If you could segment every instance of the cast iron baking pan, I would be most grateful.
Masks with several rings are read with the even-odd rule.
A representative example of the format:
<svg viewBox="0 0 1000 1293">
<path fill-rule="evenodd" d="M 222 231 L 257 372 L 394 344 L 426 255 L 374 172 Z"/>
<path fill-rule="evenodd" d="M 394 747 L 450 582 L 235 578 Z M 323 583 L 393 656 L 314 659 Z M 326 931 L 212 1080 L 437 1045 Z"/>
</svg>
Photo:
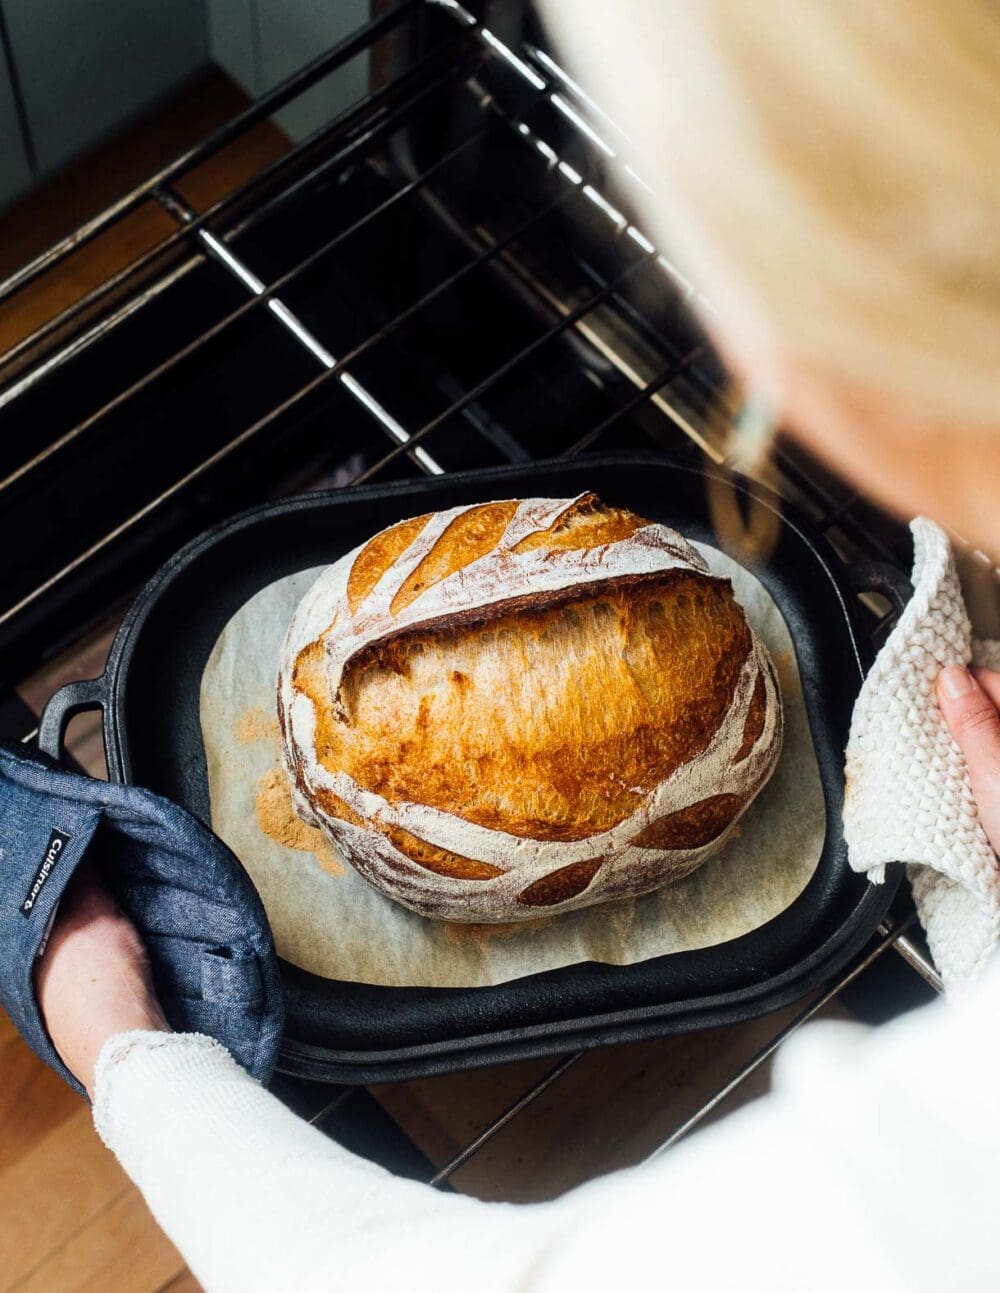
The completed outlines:
<svg viewBox="0 0 1000 1293">
<path fill-rule="evenodd" d="M 899 867 L 878 887 L 849 870 L 841 827 L 843 757 L 852 706 L 869 659 L 856 599 L 858 589 L 876 587 L 901 599 L 906 580 L 883 567 L 845 567 L 824 539 L 784 506 L 780 540 L 761 577 L 787 621 L 795 646 L 826 801 L 827 835 L 819 866 L 800 898 L 766 925 L 722 945 L 620 967 L 588 962 L 477 989 L 388 988 L 320 978 L 283 963 L 288 1018 L 280 1068 L 286 1072 L 338 1082 L 373 1082 L 413 1077 L 744 1020 L 781 1007 L 831 978 L 862 949 L 884 916 L 899 882 Z M 199 684 L 208 655 L 230 616 L 264 585 L 297 570 L 331 562 L 390 523 L 428 510 L 519 496 L 570 497 L 587 490 L 677 528 L 693 539 L 711 541 L 703 472 L 651 456 L 621 456 L 548 463 L 309 495 L 258 507 L 193 540 L 162 568 L 138 596 L 119 629 L 102 678 L 68 685 L 53 697 L 43 717 L 40 744 L 57 755 L 67 720 L 82 709 L 101 708 L 110 776 L 155 789 L 209 821 L 207 779 L 199 720 Z"/>
</svg>

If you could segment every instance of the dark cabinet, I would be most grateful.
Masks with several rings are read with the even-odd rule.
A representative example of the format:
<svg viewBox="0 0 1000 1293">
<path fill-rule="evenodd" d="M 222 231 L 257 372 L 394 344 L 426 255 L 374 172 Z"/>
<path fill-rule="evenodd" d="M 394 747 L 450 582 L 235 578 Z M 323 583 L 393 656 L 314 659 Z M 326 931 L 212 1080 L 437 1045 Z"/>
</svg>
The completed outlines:
<svg viewBox="0 0 1000 1293">
<path fill-rule="evenodd" d="M 128 124 L 214 60 L 253 97 L 258 97 L 363 24 L 370 15 L 370 0 L 0 0 L 0 14 L 6 25 L 6 49 L 0 48 L 0 204 L 8 202 L 28 187 Z M 369 77 L 366 53 L 323 80 L 277 115 L 277 123 L 294 139 L 302 138 L 366 92 Z M 20 86 L 22 112 L 18 111 L 14 82 Z"/>
<path fill-rule="evenodd" d="M 35 178 L 43 177 L 127 124 L 209 63 L 206 0 L 1 0 L 10 54 L 21 90 L 26 127 L 35 161 Z M 8 196 L 32 177 L 21 172 L 18 184 L 5 141 L 1 187 Z M 7 138 L 7 109 L 0 104 L 0 118 Z M 19 121 L 12 122 L 23 152 Z"/>
<path fill-rule="evenodd" d="M 207 0 L 212 57 L 255 98 L 261 95 L 362 25 L 370 17 L 370 0 Z M 368 81 L 367 55 L 363 55 L 326 78 L 277 115 L 277 123 L 294 139 L 299 140 L 366 92 Z"/>
<path fill-rule="evenodd" d="M 36 0 L 1 0 L 39 172 L 54 169 L 144 111 L 209 61 L 205 0 Z"/>
<path fill-rule="evenodd" d="M 0 56 L 0 204 L 8 203 L 31 185 L 32 174 L 18 113 L 10 71 L 5 59 Z"/>
</svg>

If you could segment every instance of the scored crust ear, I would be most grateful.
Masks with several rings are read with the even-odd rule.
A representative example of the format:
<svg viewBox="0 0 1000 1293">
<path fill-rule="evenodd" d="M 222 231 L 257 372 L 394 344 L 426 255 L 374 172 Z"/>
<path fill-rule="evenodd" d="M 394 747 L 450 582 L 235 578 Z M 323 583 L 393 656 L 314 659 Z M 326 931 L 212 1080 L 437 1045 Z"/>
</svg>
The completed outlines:
<svg viewBox="0 0 1000 1293">
<path fill-rule="evenodd" d="M 389 611 L 397 616 L 430 587 L 493 551 L 519 508 L 518 500 L 475 505 L 457 514 L 396 592 Z M 589 549 L 629 538 L 649 522 L 628 510 L 606 506 L 595 494 L 588 493 L 575 500 L 559 514 L 549 527 L 529 533 L 511 548 L 512 555 L 536 549 Z M 356 556 L 348 582 L 348 596 L 351 612 L 355 614 L 380 580 L 426 526 L 432 514 L 426 514 L 398 524 L 376 535 Z"/>
<path fill-rule="evenodd" d="M 567 549 L 586 549 L 627 539 L 649 523 L 645 519 L 629 511 L 607 506 L 595 495 L 591 493 L 578 498 L 556 518 L 548 528 L 536 531 L 524 537 L 511 550 L 516 554 L 543 547 L 550 550 Z"/>
</svg>

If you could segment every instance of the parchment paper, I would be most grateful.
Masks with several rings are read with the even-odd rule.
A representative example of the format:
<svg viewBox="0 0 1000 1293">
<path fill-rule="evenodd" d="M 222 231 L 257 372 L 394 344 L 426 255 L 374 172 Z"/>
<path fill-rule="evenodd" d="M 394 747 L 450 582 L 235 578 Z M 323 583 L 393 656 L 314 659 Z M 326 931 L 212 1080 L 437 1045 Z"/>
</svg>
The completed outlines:
<svg viewBox="0 0 1000 1293">
<path fill-rule="evenodd" d="M 524 923 L 501 925 L 456 925 L 425 918 L 388 899 L 362 879 L 329 843 L 313 852 L 285 846 L 263 832 L 258 819 L 259 804 L 288 794 L 281 763 L 274 701 L 279 647 L 298 602 L 323 568 L 302 571 L 263 588 L 234 615 L 218 639 L 204 671 L 201 689 L 201 723 L 207 762 L 213 827 L 241 859 L 262 896 L 280 956 L 303 969 L 328 978 L 388 986 L 472 987 L 485 986 L 587 960 L 626 965 L 669 953 L 716 945 L 747 933 L 780 913 L 801 893 L 819 861 L 825 835 L 825 807 L 790 635 L 777 607 L 755 576 L 712 547 L 696 544 L 714 572 L 731 577 L 737 596 L 776 662 L 785 708 L 786 729 L 780 765 L 721 852 L 686 879 L 655 893 Z M 294 843 L 318 843 L 318 834 L 301 829 Z"/>
</svg>

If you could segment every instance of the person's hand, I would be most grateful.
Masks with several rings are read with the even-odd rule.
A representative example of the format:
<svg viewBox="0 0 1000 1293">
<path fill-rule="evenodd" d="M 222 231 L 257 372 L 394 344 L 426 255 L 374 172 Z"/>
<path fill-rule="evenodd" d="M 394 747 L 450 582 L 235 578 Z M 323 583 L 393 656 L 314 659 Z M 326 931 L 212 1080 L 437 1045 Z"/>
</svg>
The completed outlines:
<svg viewBox="0 0 1000 1293">
<path fill-rule="evenodd" d="M 148 954 L 134 925 L 118 908 L 113 898 L 87 863 L 82 864 L 63 894 L 47 946 L 35 965 L 34 980 L 36 995 L 47 1031 L 62 1060 L 93 1097 L 95 1063 L 104 1042 L 114 1034 L 135 1029 L 170 1031 L 153 989 Z"/>
<path fill-rule="evenodd" d="M 1000 852 L 1000 706 L 1000 673 L 979 669 L 970 671 L 958 666 L 949 666 L 940 673 L 937 683 L 938 702 L 953 737 L 965 757 L 981 821 L 994 850 Z"/>
</svg>

